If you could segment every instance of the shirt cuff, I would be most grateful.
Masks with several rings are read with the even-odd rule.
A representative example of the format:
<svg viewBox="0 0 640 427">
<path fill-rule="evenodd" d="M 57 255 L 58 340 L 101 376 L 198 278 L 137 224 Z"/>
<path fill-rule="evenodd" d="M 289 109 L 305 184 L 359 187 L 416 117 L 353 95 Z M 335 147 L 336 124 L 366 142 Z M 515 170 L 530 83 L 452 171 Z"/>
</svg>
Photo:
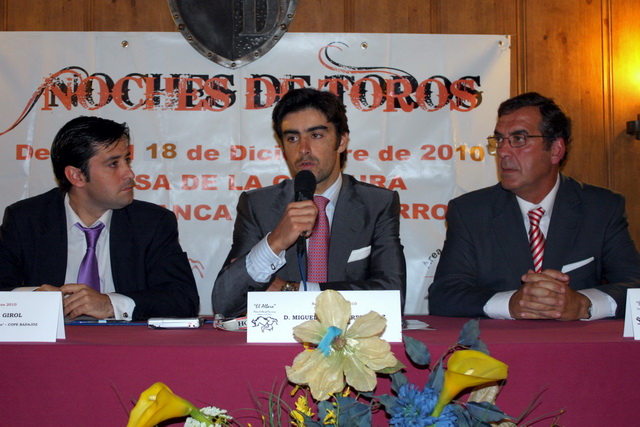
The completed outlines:
<svg viewBox="0 0 640 427">
<path fill-rule="evenodd" d="M 510 313 L 509 308 L 509 303 L 511 296 L 517 291 L 506 291 L 502 292 L 499 292 L 489 299 L 483 308 L 484 312 L 489 318 L 496 319 L 506 319 L 513 320 Z"/>
<path fill-rule="evenodd" d="M 268 282 L 272 275 L 276 273 L 286 262 L 285 251 L 283 251 L 277 256 L 271 249 L 267 241 L 270 232 L 257 244 L 250 251 L 246 258 L 246 266 L 247 272 L 252 279 L 257 282 L 262 283 Z"/>
<path fill-rule="evenodd" d="M 311 291 L 320 292 L 321 290 L 320 285 L 319 283 L 311 282 L 307 282 L 307 287 L 306 291 Z M 303 285 L 301 281 L 299 286 L 298 291 L 305 291 L 305 290 Z"/>
<path fill-rule="evenodd" d="M 111 302 L 114 312 L 114 318 L 117 320 L 124 320 L 128 321 L 132 320 L 132 314 L 134 310 L 136 305 L 133 299 L 124 295 L 116 293 L 107 293 L 106 295 L 110 298 Z"/>
<path fill-rule="evenodd" d="M 580 319 L 583 320 L 596 320 L 615 316 L 617 304 L 611 296 L 595 288 L 579 290 L 578 292 L 588 297 L 592 303 L 591 316 L 589 319 Z"/>
</svg>

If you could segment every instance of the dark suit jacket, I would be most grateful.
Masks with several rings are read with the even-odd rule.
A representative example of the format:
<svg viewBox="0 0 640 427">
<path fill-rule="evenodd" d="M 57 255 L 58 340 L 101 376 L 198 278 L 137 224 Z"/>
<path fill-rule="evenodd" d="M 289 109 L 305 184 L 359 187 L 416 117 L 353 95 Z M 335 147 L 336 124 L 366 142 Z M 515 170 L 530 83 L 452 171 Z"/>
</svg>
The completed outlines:
<svg viewBox="0 0 640 427">
<path fill-rule="evenodd" d="M 399 220 L 400 206 L 398 193 L 358 181 L 349 175 L 343 175 L 343 181 L 332 223 L 329 253 L 328 282 L 320 284 L 321 289 L 350 290 L 400 290 L 403 302 L 406 288 L 406 265 L 399 234 Z M 212 295 L 214 312 L 230 316 L 246 312 L 247 292 L 266 290 L 275 275 L 266 283 L 255 282 L 248 274 L 246 268 L 246 256 L 255 245 L 277 226 L 288 204 L 294 200 L 293 180 L 287 180 L 275 185 L 241 194 L 237 207 L 237 217 L 234 228 L 232 248 L 216 280 Z M 276 274 L 285 280 L 299 282 L 301 278 L 295 244 L 286 251 L 286 264 Z M 357 261 L 347 262 L 353 251 L 367 248 L 371 250 L 369 255 Z"/>
<path fill-rule="evenodd" d="M 179 243 L 176 217 L 169 211 L 151 203 L 134 200 L 128 207 L 113 211 L 110 229 L 111 268 L 116 292 L 129 297 L 135 301 L 136 307 L 132 315 L 135 320 L 169 316 L 188 317 L 197 315 L 199 299 L 195 282 L 188 260 Z M 67 236 L 63 192 L 56 188 L 41 195 L 20 201 L 6 208 L 3 222 L 0 228 L 0 289 L 7 290 L 21 286 L 39 286 L 46 283 L 56 286 L 64 285 L 67 259 Z"/>
<path fill-rule="evenodd" d="M 522 215 L 515 196 L 498 185 L 466 194 L 450 201 L 446 219 L 448 227 L 446 239 L 433 284 L 429 290 L 429 314 L 468 317 L 484 316 L 483 307 L 496 292 L 518 289 L 521 285 L 521 276 L 534 267 Z M 627 288 L 640 286 L 640 257 L 628 230 L 624 198 L 606 189 L 580 183 L 562 175 L 554 206 L 549 229 L 547 234 L 542 268 L 560 270 L 566 265 L 579 262 L 594 257 L 593 261 L 568 273 L 571 287 L 576 290 L 596 288 L 610 295 L 617 303 L 616 317 L 624 316 Z"/>
</svg>

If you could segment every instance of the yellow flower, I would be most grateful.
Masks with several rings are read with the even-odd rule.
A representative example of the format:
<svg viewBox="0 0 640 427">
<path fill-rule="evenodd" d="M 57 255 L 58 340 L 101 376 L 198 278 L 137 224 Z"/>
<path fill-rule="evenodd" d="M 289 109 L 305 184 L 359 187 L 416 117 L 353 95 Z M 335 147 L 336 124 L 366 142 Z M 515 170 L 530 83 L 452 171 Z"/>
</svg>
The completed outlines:
<svg viewBox="0 0 640 427">
<path fill-rule="evenodd" d="M 317 346 L 314 350 L 301 352 L 294 360 L 292 366 L 286 366 L 287 379 L 296 384 L 308 385 L 314 398 L 318 400 L 327 400 L 332 393 L 340 393 L 345 387 L 345 381 L 356 390 L 363 392 L 373 391 L 377 383 L 376 372 L 383 371 L 390 374 L 404 367 L 391 352 L 389 343 L 380 338 L 386 327 L 386 319 L 377 313 L 372 311 L 363 316 L 356 318 L 351 327 L 347 330 L 351 317 L 351 305 L 338 291 L 326 290 L 316 298 L 316 313 L 318 320 L 310 320 L 295 327 L 293 331 L 297 340 L 304 343 L 311 343 Z"/>
<path fill-rule="evenodd" d="M 437 403 L 432 414 L 433 417 L 438 417 L 445 405 L 449 403 L 453 398 L 463 390 L 467 388 L 477 386 L 486 383 L 506 379 L 508 367 L 507 365 L 481 352 L 473 350 L 461 350 L 452 354 L 448 361 L 447 368 L 444 374 L 444 383 Z"/>
<path fill-rule="evenodd" d="M 127 427 L 152 427 L 165 420 L 188 415 L 194 410 L 200 412 L 191 403 L 177 396 L 163 383 L 157 382 L 143 392 L 133 410 L 131 411 Z"/>
<path fill-rule="evenodd" d="M 336 413 L 335 415 L 335 410 L 328 410 L 326 415 L 323 421 L 323 425 L 335 425 L 337 420 Z"/>
<path fill-rule="evenodd" d="M 308 401 L 306 396 L 299 396 L 295 404 L 296 408 L 295 410 L 291 411 L 290 416 L 296 421 L 291 423 L 298 426 L 305 426 L 303 414 L 313 418 L 314 414 L 308 405 Z"/>
</svg>

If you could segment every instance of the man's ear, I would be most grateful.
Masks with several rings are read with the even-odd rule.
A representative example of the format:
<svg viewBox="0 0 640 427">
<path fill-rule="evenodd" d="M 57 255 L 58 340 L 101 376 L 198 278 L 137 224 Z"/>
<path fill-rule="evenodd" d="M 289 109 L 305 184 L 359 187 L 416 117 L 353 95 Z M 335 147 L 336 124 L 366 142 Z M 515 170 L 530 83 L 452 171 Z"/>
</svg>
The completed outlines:
<svg viewBox="0 0 640 427">
<path fill-rule="evenodd" d="M 347 150 L 349 139 L 349 133 L 345 131 L 340 138 L 340 140 L 337 149 L 338 153 L 341 153 Z"/>
<path fill-rule="evenodd" d="M 67 165 L 64 170 L 65 176 L 70 183 L 75 187 L 82 187 L 86 184 L 87 180 L 85 174 L 78 168 L 73 166 Z"/>
<path fill-rule="evenodd" d="M 565 143 L 563 138 L 556 138 L 553 142 L 551 146 L 551 159 L 553 164 L 559 164 L 564 156 L 566 149 Z"/>
</svg>

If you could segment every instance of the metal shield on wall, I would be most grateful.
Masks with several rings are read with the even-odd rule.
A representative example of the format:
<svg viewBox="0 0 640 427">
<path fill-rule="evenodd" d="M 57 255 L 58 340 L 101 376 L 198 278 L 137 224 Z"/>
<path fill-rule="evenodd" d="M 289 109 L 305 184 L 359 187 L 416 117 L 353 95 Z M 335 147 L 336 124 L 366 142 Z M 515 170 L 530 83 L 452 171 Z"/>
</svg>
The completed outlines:
<svg viewBox="0 0 640 427">
<path fill-rule="evenodd" d="M 192 47 L 208 59 L 228 68 L 235 69 L 258 59 L 267 53 L 287 31 L 294 16 L 297 0 L 167 0 L 172 16 L 179 30 Z"/>
</svg>

